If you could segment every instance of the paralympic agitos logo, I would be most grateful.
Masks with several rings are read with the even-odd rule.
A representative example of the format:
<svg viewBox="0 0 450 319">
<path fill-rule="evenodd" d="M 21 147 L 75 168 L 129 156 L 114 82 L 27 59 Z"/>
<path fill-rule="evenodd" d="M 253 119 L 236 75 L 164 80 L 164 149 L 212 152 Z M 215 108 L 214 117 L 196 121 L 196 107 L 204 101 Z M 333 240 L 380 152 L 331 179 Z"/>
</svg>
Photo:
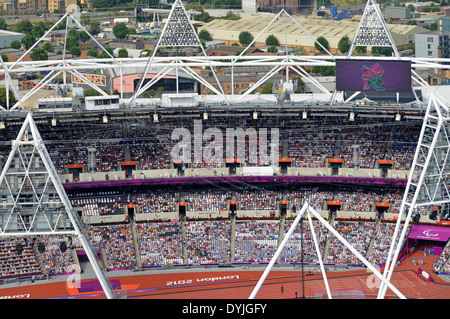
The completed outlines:
<svg viewBox="0 0 450 319">
<path fill-rule="evenodd" d="M 424 230 L 423 233 L 425 236 L 430 237 L 435 237 L 439 235 L 440 234 L 434 233 L 432 233 L 432 230 L 426 229 L 428 230 Z"/>
</svg>

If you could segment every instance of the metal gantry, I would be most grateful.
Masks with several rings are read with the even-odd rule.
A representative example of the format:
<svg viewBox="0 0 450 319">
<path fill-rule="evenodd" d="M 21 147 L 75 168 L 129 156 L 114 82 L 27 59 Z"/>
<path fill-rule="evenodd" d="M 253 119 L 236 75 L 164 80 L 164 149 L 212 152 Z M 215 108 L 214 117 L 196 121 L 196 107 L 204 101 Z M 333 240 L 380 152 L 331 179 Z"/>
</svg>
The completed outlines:
<svg viewBox="0 0 450 319">
<path fill-rule="evenodd" d="M 248 95 L 278 72 L 284 70 L 308 77 L 303 67 L 320 66 L 334 66 L 336 59 L 349 58 L 356 59 L 352 55 L 355 46 L 393 47 L 394 57 L 370 57 L 374 60 L 408 60 L 412 62 L 412 83 L 431 93 L 427 106 L 427 110 L 391 245 L 383 275 L 370 263 L 311 207 L 306 202 L 249 298 L 254 298 L 300 219 L 308 212 L 308 221 L 314 216 L 353 253 L 382 283 L 377 297 L 384 298 L 388 287 L 400 298 L 404 298 L 403 294 L 390 282 L 402 244 L 406 236 L 407 226 L 416 207 L 424 205 L 450 203 L 450 194 L 448 183 L 448 157 L 450 149 L 448 114 L 448 103 L 439 96 L 432 87 L 417 74 L 417 69 L 441 68 L 450 69 L 450 59 L 404 58 L 400 56 L 377 3 L 373 0 L 369 0 L 347 57 L 333 55 L 324 47 L 325 56 L 291 56 L 287 54 L 276 56 L 245 56 L 246 52 L 256 39 L 237 56 L 207 56 L 181 1 L 177 0 L 173 5 L 158 43 L 151 56 L 147 58 L 115 58 L 84 28 L 73 13 L 68 12 L 28 50 L 16 62 L 5 62 L 0 58 L 1 72 L 5 74 L 6 88 L 11 88 L 18 101 L 15 105 L 9 105 L 9 99 L 0 109 L 0 114 L 19 110 L 24 111 L 23 102 L 59 75 L 69 73 L 78 78 L 102 95 L 107 95 L 104 91 L 81 74 L 81 70 L 107 70 L 119 75 L 122 84 L 123 69 L 134 68 L 143 70 L 138 87 L 130 99 L 123 99 L 123 93 L 119 92 L 126 108 L 137 108 L 136 99 L 175 68 L 177 76 L 182 72 L 206 86 L 230 105 L 236 102 L 233 84 L 231 95 L 225 95 L 215 70 L 220 67 L 267 66 L 271 70 L 255 85 L 242 94 Z M 0 193 L 3 197 L 0 209 L 0 235 L 54 234 L 59 233 L 78 235 L 93 264 L 97 275 L 108 298 L 116 298 L 84 233 L 83 228 L 73 210 L 31 116 L 28 115 L 18 137 L 12 144 L 12 150 L 0 176 Z M 102 59 L 69 59 L 64 55 L 61 61 L 24 61 L 23 57 L 29 54 L 64 18 L 72 22 L 66 27 L 76 27 L 86 32 L 110 57 Z M 12 81 L 13 74 L 47 70 L 47 75 L 28 93 L 20 97 Z M 185 47 L 190 46 L 201 48 L 201 55 L 187 57 L 183 56 L 167 57 L 156 56 L 156 49 L 163 46 Z M 193 69 L 207 67 L 211 69 L 217 84 L 215 88 Z M 331 93 L 311 77 L 314 85 L 334 99 L 336 92 Z M 318 254 L 322 273 L 326 276 L 320 256 L 317 241 L 313 232 L 315 247 Z M 275 18 L 292 19 L 283 9 Z M 155 75 L 150 81 L 144 83 L 150 68 Z M 317 42 L 315 38 L 296 22 L 297 26 Z M 408 212 L 402 228 L 402 218 L 406 209 Z M 332 297 L 327 283 L 328 298 Z"/>
<path fill-rule="evenodd" d="M 415 153 L 408 180 L 391 243 L 383 275 L 383 278 L 390 280 L 394 271 L 403 242 L 407 235 L 407 229 L 413 215 L 418 207 L 422 206 L 437 205 L 442 205 L 450 202 L 450 183 L 449 179 L 450 175 L 450 123 L 448 117 L 449 113 L 448 106 L 435 96 L 431 96 L 429 101 Z M 380 287 L 378 298 L 384 298 L 386 293 L 387 287 L 384 281 Z"/>
<path fill-rule="evenodd" d="M 0 113 L 19 110 L 24 110 L 23 103 L 61 74 L 65 82 L 67 73 L 77 78 L 84 84 L 97 91 L 99 95 L 107 96 L 103 89 L 85 77 L 81 72 L 91 70 L 107 72 L 120 77 L 120 87 L 119 92 L 122 105 L 126 108 L 137 108 L 143 103 L 136 103 L 137 99 L 170 72 L 188 77 L 202 84 L 228 105 L 239 104 L 249 95 L 281 71 L 286 71 L 286 80 L 292 74 L 307 78 L 322 92 L 331 97 L 330 101 L 334 102 L 337 92 L 331 92 L 313 77 L 305 71 L 305 67 L 324 66 L 334 66 L 336 59 L 354 58 L 365 58 L 352 56 L 355 46 L 392 47 L 396 59 L 411 61 L 413 70 L 435 68 L 446 69 L 450 68 L 450 59 L 434 58 L 405 58 L 400 56 L 382 15 L 378 4 L 373 0 L 369 0 L 347 56 L 333 55 L 306 29 L 282 9 L 250 44 L 244 48 L 238 56 L 208 56 L 203 48 L 189 16 L 180 0 L 176 0 L 173 5 L 156 46 L 150 57 L 140 57 L 116 58 L 98 42 L 78 20 L 78 16 L 72 12 L 68 12 L 62 17 L 29 49 L 16 61 L 1 63 L 0 74 L 5 73 L 6 87 L 11 89 L 18 102 L 13 105 L 6 98 L 6 105 L 0 106 Z M 66 32 L 70 27 L 85 31 L 89 36 L 108 57 L 99 59 L 97 58 L 69 59 L 64 52 L 61 60 L 35 61 L 25 61 L 24 57 L 28 55 L 64 20 L 71 23 L 66 23 Z M 274 23 L 281 20 L 285 23 L 292 20 L 302 33 L 314 40 L 325 54 L 316 56 L 289 55 L 286 47 L 286 54 L 249 56 L 245 54 L 260 36 Z M 247 66 L 266 66 L 269 71 L 259 79 L 257 83 L 245 89 L 240 88 L 240 95 L 236 94 L 234 79 L 235 68 Z M 17 73 L 38 72 L 48 73 L 24 96 L 19 96 L 18 90 L 11 80 Z M 132 97 L 123 98 L 123 74 L 126 69 L 142 70 L 142 75 Z M 157 56 L 157 49 L 168 46 L 179 48 L 191 47 L 198 49 L 199 54 L 192 56 Z M 224 67 L 231 67 L 231 93 L 224 94 L 223 85 L 217 75 L 217 70 Z M 427 90 L 431 89 L 415 72 L 412 77 L 413 86 Z M 206 80 L 197 69 L 210 69 L 214 78 L 213 82 Z M 392 60 L 392 57 L 373 56 L 372 60 Z M 146 79 L 150 71 L 153 75 Z M 349 98 L 346 102 L 350 102 L 353 98 Z"/>
<path fill-rule="evenodd" d="M 90 244 L 83 227 L 68 198 L 31 114 L 29 112 L 16 139 L 12 143 L 11 151 L 7 159 L 0 176 L 0 236 L 4 237 L 17 236 L 56 235 L 76 235 L 83 247 L 108 299 L 117 299 L 109 281 L 105 274 L 98 258 Z"/>
</svg>

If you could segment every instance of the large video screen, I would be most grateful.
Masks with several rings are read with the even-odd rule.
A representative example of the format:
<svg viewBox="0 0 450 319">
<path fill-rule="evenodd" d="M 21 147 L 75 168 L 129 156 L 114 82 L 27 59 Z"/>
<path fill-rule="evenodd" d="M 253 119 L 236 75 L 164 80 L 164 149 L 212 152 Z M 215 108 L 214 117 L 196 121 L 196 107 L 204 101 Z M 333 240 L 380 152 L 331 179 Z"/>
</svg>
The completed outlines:
<svg viewBox="0 0 450 319">
<path fill-rule="evenodd" d="M 409 61 L 353 60 L 354 59 L 342 60 L 336 59 L 336 90 L 341 91 L 346 91 L 377 92 L 381 93 L 386 92 L 411 92 L 411 62 Z"/>
</svg>

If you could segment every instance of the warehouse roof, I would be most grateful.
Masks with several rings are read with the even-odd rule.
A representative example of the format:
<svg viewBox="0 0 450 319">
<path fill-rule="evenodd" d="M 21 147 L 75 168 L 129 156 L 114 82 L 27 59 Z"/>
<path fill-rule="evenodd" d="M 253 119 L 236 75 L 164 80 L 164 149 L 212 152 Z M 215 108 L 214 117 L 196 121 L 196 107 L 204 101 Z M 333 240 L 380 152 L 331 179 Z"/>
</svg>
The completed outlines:
<svg viewBox="0 0 450 319">
<path fill-rule="evenodd" d="M 322 36 L 327 39 L 331 48 L 337 48 L 338 42 L 343 36 L 347 36 L 352 40 L 360 23 L 355 21 L 345 20 L 341 21 L 299 18 L 295 19 L 297 23 L 288 17 L 280 17 L 271 24 L 263 34 L 259 37 L 257 42 L 264 43 L 267 36 L 272 34 L 277 37 L 281 45 L 285 45 L 285 37 L 288 45 L 297 46 L 297 45 L 308 46 L 314 46 L 314 41 L 302 29 L 299 24 L 309 33 L 316 38 Z M 207 29 L 215 40 L 238 41 L 240 31 L 249 31 L 256 38 L 261 31 L 272 21 L 273 17 L 263 16 L 247 16 L 237 20 L 228 20 L 216 19 L 204 25 L 198 30 Z M 387 24 L 397 46 L 412 43 L 415 32 L 422 32 L 426 31 L 424 28 L 413 25 Z"/>
</svg>

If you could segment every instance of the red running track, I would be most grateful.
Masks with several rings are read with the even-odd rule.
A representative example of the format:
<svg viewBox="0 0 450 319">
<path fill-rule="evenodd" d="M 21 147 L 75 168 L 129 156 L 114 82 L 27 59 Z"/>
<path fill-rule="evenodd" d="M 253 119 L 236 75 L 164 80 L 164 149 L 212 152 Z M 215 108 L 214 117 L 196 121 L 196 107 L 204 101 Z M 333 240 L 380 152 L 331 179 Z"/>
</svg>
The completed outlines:
<svg viewBox="0 0 450 319">
<path fill-rule="evenodd" d="M 119 280 L 122 288 L 126 289 L 128 299 L 247 299 L 250 295 L 262 274 L 262 271 L 249 271 L 238 269 L 231 269 L 222 271 L 188 272 L 170 272 L 165 273 L 115 277 L 110 273 L 110 280 Z M 303 296 L 303 286 L 305 297 L 311 297 L 319 292 L 326 293 L 325 285 L 321 275 L 305 275 L 303 284 L 300 271 L 284 271 L 274 270 L 269 275 L 255 299 L 286 299 L 291 298 Z M 100 291 L 81 292 L 76 289 L 69 289 L 64 281 L 42 284 L 36 284 L 0 289 L 0 298 L 34 299 L 49 298 L 68 298 L 66 297 L 89 299 L 105 299 L 104 294 Z M 395 271 L 391 281 L 396 288 L 408 298 L 439 299 L 450 299 L 450 284 L 428 283 L 412 271 L 408 270 Z M 357 271 L 331 272 L 327 273 L 330 290 L 335 291 L 354 289 L 364 292 L 367 298 L 375 298 L 378 291 L 373 275 L 364 269 Z M 386 294 L 386 298 L 398 298 L 389 288 Z"/>
<path fill-rule="evenodd" d="M 126 291 L 128 299 L 247 299 L 250 295 L 263 272 L 246 270 L 239 268 L 223 268 L 223 271 L 207 269 L 203 272 L 186 271 L 178 272 L 169 271 L 156 274 L 138 274 L 131 276 L 125 276 L 115 277 L 113 272 L 108 273 L 110 280 L 119 280 L 122 288 Z M 426 255 L 424 265 L 413 265 L 412 257 L 423 258 L 423 247 L 419 247 L 404 261 L 395 270 L 391 282 L 400 292 L 408 298 L 433 299 L 450 299 L 450 284 L 433 274 L 432 269 L 433 262 L 438 256 Z M 300 271 L 289 270 L 285 271 L 273 270 L 269 274 L 266 280 L 257 295 L 255 299 L 281 299 L 294 298 L 297 291 L 297 297 L 311 297 L 320 292 L 326 293 L 325 285 L 321 275 L 305 274 L 303 284 Z M 35 283 L 28 285 L 21 284 L 16 287 L 0 289 L 0 300 L 9 298 L 20 299 L 65 298 L 106 299 L 102 291 L 80 291 L 76 288 L 68 288 L 66 282 L 53 282 L 42 284 Z M 375 298 L 378 292 L 377 279 L 371 272 L 364 268 L 356 271 L 326 272 L 331 292 L 354 289 L 361 291 L 369 298 Z M 437 283 L 428 283 L 415 272 L 420 267 L 433 276 Z M 386 298 L 399 298 L 389 288 L 386 294 Z M 93 281 L 88 279 L 81 282 Z"/>
</svg>

